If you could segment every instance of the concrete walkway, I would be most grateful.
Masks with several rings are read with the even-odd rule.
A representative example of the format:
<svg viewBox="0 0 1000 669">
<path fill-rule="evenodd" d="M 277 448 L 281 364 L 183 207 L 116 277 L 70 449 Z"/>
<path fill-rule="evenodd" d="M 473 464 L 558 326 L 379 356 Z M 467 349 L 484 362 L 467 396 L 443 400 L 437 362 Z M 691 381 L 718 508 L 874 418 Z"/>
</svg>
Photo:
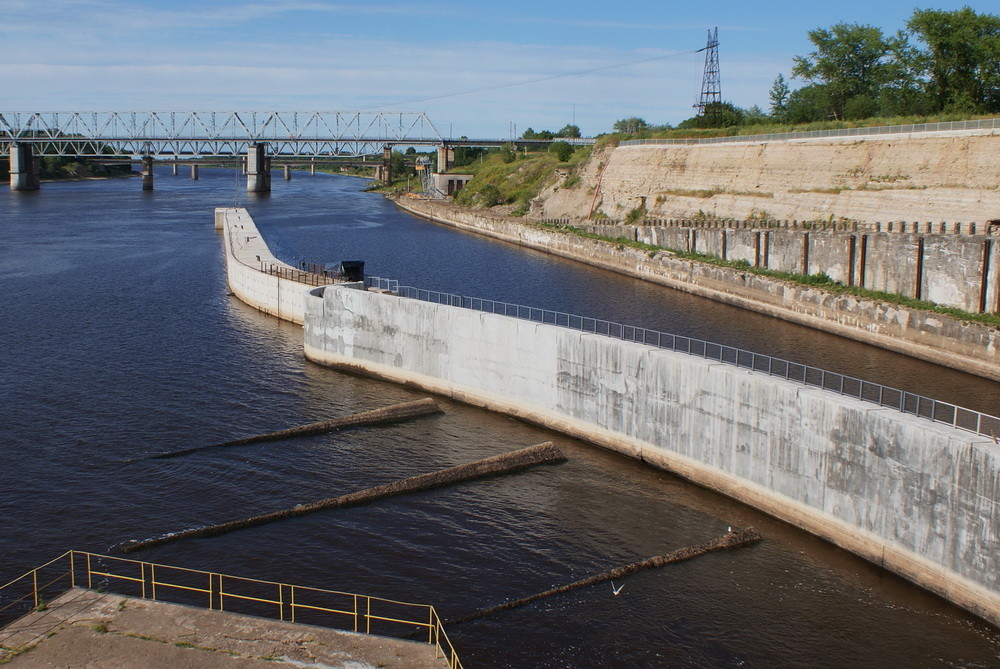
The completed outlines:
<svg viewBox="0 0 1000 669">
<path fill-rule="evenodd" d="M 76 588 L 53 600 L 45 611 L 32 613 L 0 630 L 0 663 L 15 669 L 47 667 L 101 669 L 140 667 L 147 669 L 180 669 L 208 667 L 233 668 L 274 668 L 277 662 L 299 667 L 358 669 L 381 667 L 444 669 L 448 661 L 434 658 L 434 647 L 426 644 L 289 623 L 97 592 Z"/>
</svg>

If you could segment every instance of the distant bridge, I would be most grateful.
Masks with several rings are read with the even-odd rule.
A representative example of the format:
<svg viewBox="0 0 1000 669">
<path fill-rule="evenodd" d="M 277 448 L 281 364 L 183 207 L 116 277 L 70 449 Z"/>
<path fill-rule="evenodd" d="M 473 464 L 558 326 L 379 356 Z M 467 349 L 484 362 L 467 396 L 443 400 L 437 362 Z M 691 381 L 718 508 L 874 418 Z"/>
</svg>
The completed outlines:
<svg viewBox="0 0 1000 669">
<path fill-rule="evenodd" d="M 391 175 L 390 159 L 392 146 L 436 146 L 441 172 L 453 164 L 455 146 L 492 147 L 513 143 L 517 148 L 547 146 L 552 140 L 443 138 L 424 112 L 304 111 L 210 111 L 132 112 L 111 111 L 105 112 L 0 112 L 0 149 L 10 155 L 11 189 L 32 190 L 38 187 L 37 167 L 34 163 L 36 156 L 91 157 L 97 158 L 136 157 L 143 163 L 144 188 L 152 189 L 152 159 L 180 159 L 213 158 L 245 160 L 249 191 L 270 191 L 269 171 L 271 158 L 311 160 L 383 154 L 379 175 L 388 182 Z M 593 139 L 568 139 L 575 144 L 592 144 Z"/>
<path fill-rule="evenodd" d="M 443 138 L 424 112 L 300 111 L 279 112 L 251 111 L 113 112 L 0 112 L 0 144 L 6 151 L 11 143 L 32 143 L 35 155 L 84 157 L 110 155 L 228 157 L 245 155 L 250 145 L 267 143 L 269 155 L 303 158 L 374 155 L 382 152 L 386 145 L 453 147 L 460 146 L 493 147 L 511 143 L 519 147 L 544 146 L 554 140 Z M 573 144 L 593 144 L 593 139 L 566 139 Z"/>
<path fill-rule="evenodd" d="M 440 146 L 444 140 L 423 112 L 272 112 L 250 111 L 200 112 L 151 112 L 0 112 L 0 143 L 31 142 L 36 155 L 69 156 L 97 156 L 106 155 L 231 157 L 245 154 L 250 145 L 268 143 L 269 154 L 300 157 L 358 156 L 380 153 L 386 144 Z"/>
</svg>

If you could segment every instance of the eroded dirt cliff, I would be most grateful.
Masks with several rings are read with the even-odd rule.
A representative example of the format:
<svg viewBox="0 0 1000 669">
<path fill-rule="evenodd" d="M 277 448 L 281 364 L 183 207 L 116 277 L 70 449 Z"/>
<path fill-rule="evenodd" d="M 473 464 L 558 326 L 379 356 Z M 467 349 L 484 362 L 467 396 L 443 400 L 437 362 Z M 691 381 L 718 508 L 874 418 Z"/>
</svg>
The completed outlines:
<svg viewBox="0 0 1000 669">
<path fill-rule="evenodd" d="M 942 132 L 863 139 L 843 138 L 705 145 L 625 146 L 597 150 L 579 173 L 548 188 L 534 202 L 532 217 L 582 219 L 591 211 L 621 221 L 629 211 L 644 204 L 649 218 L 753 218 L 815 220 L 978 222 L 1000 219 L 1000 135 Z"/>
</svg>

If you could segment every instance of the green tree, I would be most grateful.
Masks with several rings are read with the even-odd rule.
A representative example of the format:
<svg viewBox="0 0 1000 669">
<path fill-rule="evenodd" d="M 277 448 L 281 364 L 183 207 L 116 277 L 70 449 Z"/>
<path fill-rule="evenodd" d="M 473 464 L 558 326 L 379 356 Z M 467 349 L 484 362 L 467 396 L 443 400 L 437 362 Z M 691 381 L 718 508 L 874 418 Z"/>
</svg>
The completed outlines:
<svg viewBox="0 0 1000 669">
<path fill-rule="evenodd" d="M 641 118 L 632 117 L 616 121 L 613 126 L 613 131 L 617 133 L 622 133 L 635 134 L 648 129 L 651 127 Z"/>
<path fill-rule="evenodd" d="M 876 97 L 879 116 L 924 115 L 932 111 L 929 97 L 925 91 L 925 82 L 922 73 L 923 54 L 900 34 L 889 42 L 891 56 L 889 72 L 891 76 L 880 88 Z"/>
<path fill-rule="evenodd" d="M 832 113 L 839 118 L 843 118 L 846 102 L 856 96 L 877 97 L 880 88 L 898 74 L 899 64 L 892 56 L 894 52 L 903 48 L 907 38 L 902 33 L 889 39 L 884 36 L 881 29 L 870 25 L 839 23 L 828 29 L 815 29 L 807 33 L 816 50 L 805 56 L 795 56 L 792 74 L 809 82 L 815 86 L 823 86 L 829 99 Z"/>
<path fill-rule="evenodd" d="M 742 125 L 746 122 L 747 111 L 728 102 L 707 104 L 703 114 L 692 117 L 678 124 L 678 129 L 699 128 L 715 128 L 730 127 Z M 758 107 L 758 112 L 762 113 Z"/>
<path fill-rule="evenodd" d="M 869 95 L 859 95 L 848 99 L 844 106 L 843 118 L 850 120 L 857 120 L 871 118 L 879 115 L 880 107 L 878 101 Z"/>
<path fill-rule="evenodd" d="M 811 122 L 828 119 L 832 115 L 830 99 L 825 86 L 810 85 L 796 90 L 790 93 L 782 120 L 787 123 L 795 124 Z"/>
<path fill-rule="evenodd" d="M 580 128 L 574 124 L 567 124 L 555 134 L 557 137 L 576 138 L 581 138 L 581 133 Z"/>
<path fill-rule="evenodd" d="M 545 130 L 536 132 L 530 127 L 522 133 L 522 139 L 532 139 L 549 140 L 553 139 L 554 135 L 551 131 Z"/>
<path fill-rule="evenodd" d="M 769 115 L 757 105 L 755 105 L 745 110 L 743 121 L 743 124 L 748 125 L 762 124 L 768 122 L 770 119 Z"/>
<path fill-rule="evenodd" d="M 517 158 L 517 154 L 515 145 L 509 142 L 502 145 L 499 152 L 502 161 L 507 164 L 514 162 Z"/>
<path fill-rule="evenodd" d="M 560 162 L 567 162 L 574 151 L 573 146 L 564 141 L 554 141 L 549 146 L 548 151 L 556 155 Z"/>
<path fill-rule="evenodd" d="M 504 199 L 500 190 L 495 184 L 485 184 L 477 193 L 476 198 L 481 205 L 487 207 L 492 207 L 504 203 Z"/>
<path fill-rule="evenodd" d="M 776 119 L 781 120 L 786 110 L 787 103 L 790 93 L 790 89 L 786 81 L 780 72 L 775 80 L 769 93 L 770 101 L 770 109 L 771 113 Z"/>
<path fill-rule="evenodd" d="M 467 147 L 459 146 L 455 148 L 454 167 L 460 167 L 472 164 L 484 154 L 486 149 L 478 147 Z M 465 136 L 463 139 L 467 139 Z"/>
<path fill-rule="evenodd" d="M 950 11 L 936 10 L 916 10 L 907 23 L 907 27 L 926 48 L 920 55 L 921 72 L 927 77 L 927 91 L 932 98 L 934 108 L 939 111 L 952 109 L 964 111 L 995 112 L 1000 110 L 1000 20 L 1000 16 L 978 13 L 967 6 L 959 10 Z"/>
<path fill-rule="evenodd" d="M 390 163 L 392 176 L 394 180 L 402 177 L 415 175 L 415 171 L 412 166 L 407 166 L 403 152 L 393 150 L 391 154 Z"/>
</svg>

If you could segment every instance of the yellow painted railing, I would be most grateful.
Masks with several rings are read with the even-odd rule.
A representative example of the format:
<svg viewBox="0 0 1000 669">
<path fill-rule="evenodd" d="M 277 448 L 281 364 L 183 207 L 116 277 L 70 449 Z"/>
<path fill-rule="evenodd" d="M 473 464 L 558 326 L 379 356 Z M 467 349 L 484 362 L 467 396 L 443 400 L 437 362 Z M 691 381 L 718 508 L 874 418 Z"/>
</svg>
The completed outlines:
<svg viewBox="0 0 1000 669">
<path fill-rule="evenodd" d="M 186 604 L 202 606 L 212 610 L 242 612 L 239 605 L 255 607 L 250 614 L 292 622 L 301 622 L 341 629 L 353 627 L 353 631 L 371 634 L 373 626 L 385 623 L 411 628 L 410 632 L 426 631 L 426 641 L 435 647 L 435 657 L 446 659 L 451 669 L 460 669 L 462 665 L 433 606 L 398 601 L 364 595 L 249 578 L 72 550 L 0 587 L 0 616 L 7 616 L 32 609 L 41 610 L 53 599 L 72 587 L 83 586 L 159 601 L 176 601 L 178 593 Z"/>
</svg>

